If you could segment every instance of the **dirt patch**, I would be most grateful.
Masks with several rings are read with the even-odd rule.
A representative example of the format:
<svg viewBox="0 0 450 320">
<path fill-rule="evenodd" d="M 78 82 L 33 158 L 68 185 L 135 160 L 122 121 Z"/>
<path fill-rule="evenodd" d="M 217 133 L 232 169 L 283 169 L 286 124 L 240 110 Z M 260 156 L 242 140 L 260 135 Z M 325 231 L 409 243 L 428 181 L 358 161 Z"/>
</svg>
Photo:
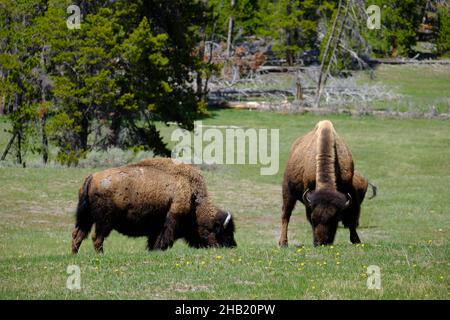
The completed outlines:
<svg viewBox="0 0 450 320">
<path fill-rule="evenodd" d="M 196 292 L 211 291 L 209 286 L 205 285 L 192 285 L 180 283 L 179 283 L 172 285 L 172 290 L 176 292 L 184 293 L 189 292 Z"/>
</svg>

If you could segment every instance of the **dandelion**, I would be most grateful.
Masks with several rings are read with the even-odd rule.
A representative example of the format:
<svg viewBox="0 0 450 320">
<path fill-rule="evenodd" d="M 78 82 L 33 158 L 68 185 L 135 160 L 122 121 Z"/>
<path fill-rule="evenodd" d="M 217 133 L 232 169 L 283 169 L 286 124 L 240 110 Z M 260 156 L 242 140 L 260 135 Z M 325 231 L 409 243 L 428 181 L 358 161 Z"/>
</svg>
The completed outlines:
<svg viewBox="0 0 450 320">
<path fill-rule="evenodd" d="M 317 287 L 313 286 L 310 288 L 314 289 Z"/>
<path fill-rule="evenodd" d="M 336 261 L 336 265 L 340 265 L 340 261 Z"/>
<path fill-rule="evenodd" d="M 205 264 L 205 261 L 201 261 L 200 264 L 203 265 Z"/>
<path fill-rule="evenodd" d="M 336 252 L 336 256 L 340 256 L 340 252 Z"/>
<path fill-rule="evenodd" d="M 178 263 L 177 262 L 175 266 L 177 267 L 180 267 L 180 264 Z"/>
<path fill-rule="evenodd" d="M 442 280 L 445 278 L 442 276 L 440 276 L 439 279 Z"/>
<path fill-rule="evenodd" d="M 300 248 L 298 250 L 297 248 L 297 253 L 303 252 L 301 251 L 304 249 Z"/>
<path fill-rule="evenodd" d="M 300 266 L 305 266 L 305 264 L 306 263 L 302 262 L 301 261 Z"/>
<path fill-rule="evenodd" d="M 190 261 L 188 261 L 187 260 L 186 265 L 189 265 L 190 263 Z"/>
<path fill-rule="evenodd" d="M 214 258 L 217 260 L 221 260 L 223 257 L 219 255 Z"/>
<path fill-rule="evenodd" d="M 239 257 L 238 262 L 241 262 L 243 260 L 240 258 Z"/>
<path fill-rule="evenodd" d="M 330 249 L 334 249 L 334 246 L 332 245 L 331 244 Z"/>
<path fill-rule="evenodd" d="M 428 240 L 428 244 L 432 244 L 432 240 Z"/>
<path fill-rule="evenodd" d="M 323 265 L 327 265 L 327 262 L 325 261 L 324 260 Z"/>
<path fill-rule="evenodd" d="M 363 243 L 362 242 L 361 247 L 365 247 L 365 244 Z"/>
<path fill-rule="evenodd" d="M 415 264 L 413 264 L 412 267 L 414 268 L 418 265 Z"/>
</svg>

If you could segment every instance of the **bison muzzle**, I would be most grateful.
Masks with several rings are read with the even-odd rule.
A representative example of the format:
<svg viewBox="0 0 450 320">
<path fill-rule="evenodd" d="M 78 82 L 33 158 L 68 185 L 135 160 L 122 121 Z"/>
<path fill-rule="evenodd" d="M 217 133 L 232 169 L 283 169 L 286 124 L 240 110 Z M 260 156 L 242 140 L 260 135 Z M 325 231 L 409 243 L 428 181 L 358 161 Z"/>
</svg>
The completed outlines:
<svg viewBox="0 0 450 320">
<path fill-rule="evenodd" d="M 134 164 L 105 170 L 88 176 L 79 192 L 79 201 L 76 214 L 76 222 L 72 237 L 72 252 L 77 253 L 82 242 L 88 235 L 93 225 L 96 225 L 92 238 L 96 252 L 103 252 L 103 242 L 113 229 L 125 235 L 135 237 L 144 236 L 148 239 L 147 245 L 149 250 L 159 249 L 164 250 L 172 246 L 175 240 L 182 238 L 192 247 L 233 247 L 237 245 L 234 239 L 234 222 L 231 214 L 216 207 L 209 200 L 206 185 L 200 171 L 191 165 L 174 162 L 170 159 L 149 159 Z"/>
</svg>

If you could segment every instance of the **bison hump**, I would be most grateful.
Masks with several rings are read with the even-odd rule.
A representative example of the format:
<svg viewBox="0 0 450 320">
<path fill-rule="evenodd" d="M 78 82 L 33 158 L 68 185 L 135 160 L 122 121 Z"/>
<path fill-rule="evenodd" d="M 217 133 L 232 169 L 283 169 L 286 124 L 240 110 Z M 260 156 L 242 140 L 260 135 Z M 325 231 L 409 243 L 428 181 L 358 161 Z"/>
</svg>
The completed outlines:
<svg viewBox="0 0 450 320">
<path fill-rule="evenodd" d="M 337 161 L 339 168 L 340 179 L 344 184 L 352 182 L 354 170 L 354 165 L 352 155 L 350 150 L 346 144 L 343 139 L 336 135 L 336 143 L 335 145 L 336 149 Z"/>
</svg>

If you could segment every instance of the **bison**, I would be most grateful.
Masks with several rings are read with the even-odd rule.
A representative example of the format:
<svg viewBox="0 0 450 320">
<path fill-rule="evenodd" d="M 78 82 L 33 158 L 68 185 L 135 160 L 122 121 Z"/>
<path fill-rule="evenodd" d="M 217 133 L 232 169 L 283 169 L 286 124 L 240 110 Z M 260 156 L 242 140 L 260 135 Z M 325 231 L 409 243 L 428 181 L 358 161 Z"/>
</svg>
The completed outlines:
<svg viewBox="0 0 450 320">
<path fill-rule="evenodd" d="M 148 238 L 147 246 L 149 250 L 159 249 L 164 250 L 172 246 L 176 239 L 183 238 L 191 247 L 213 247 L 217 246 L 230 247 L 236 246 L 234 235 L 234 224 L 232 215 L 228 212 L 219 209 L 210 202 L 206 186 L 200 171 L 191 165 L 180 163 L 176 163 L 171 159 L 146 159 L 135 164 L 109 169 L 89 175 L 85 180 L 79 194 L 79 201 L 76 213 L 76 223 L 72 235 L 72 252 L 76 255 L 82 242 L 86 238 L 95 223 L 95 230 L 92 237 L 95 250 L 103 253 L 103 242 L 113 229 L 125 235 L 135 237 L 144 236 Z"/>
<path fill-rule="evenodd" d="M 291 214 L 298 199 L 305 205 L 307 218 L 312 227 L 313 233 L 313 242 L 315 246 L 320 245 L 333 244 L 339 221 L 350 230 L 350 242 L 355 243 L 361 243 L 356 230 L 358 226 L 360 213 L 360 206 L 365 196 L 369 184 L 368 180 L 354 170 L 354 165 L 351 153 L 344 141 L 339 137 L 330 121 L 325 120 L 319 122 L 312 131 L 296 140 L 291 148 L 284 175 L 282 190 L 283 201 L 281 225 L 281 235 L 279 241 L 280 247 L 286 247 L 288 243 L 288 226 Z M 373 197 L 376 193 L 376 187 L 372 185 Z"/>
</svg>

